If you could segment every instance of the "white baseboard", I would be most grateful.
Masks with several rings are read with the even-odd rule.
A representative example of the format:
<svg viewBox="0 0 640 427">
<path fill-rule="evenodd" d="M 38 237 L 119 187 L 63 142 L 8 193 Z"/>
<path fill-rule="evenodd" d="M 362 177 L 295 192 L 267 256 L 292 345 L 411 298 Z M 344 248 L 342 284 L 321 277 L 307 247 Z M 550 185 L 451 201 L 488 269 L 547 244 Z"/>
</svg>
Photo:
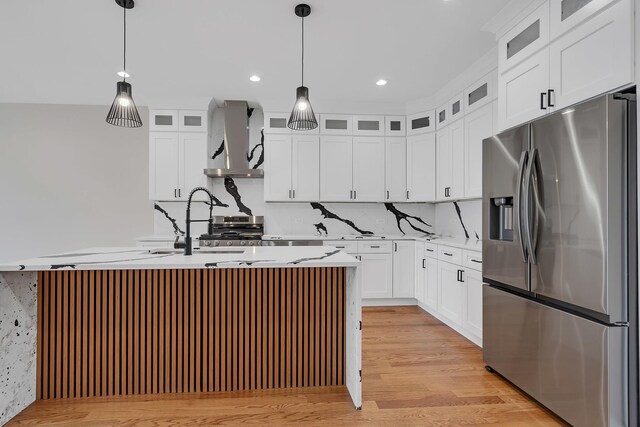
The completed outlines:
<svg viewBox="0 0 640 427">
<path fill-rule="evenodd" d="M 450 321 L 446 318 L 442 316 L 434 310 L 419 302 L 417 302 L 418 307 L 442 322 L 447 326 L 466 338 L 482 349 L 482 337 L 479 337 L 469 332 L 462 327 Z"/>
<path fill-rule="evenodd" d="M 362 299 L 362 306 L 414 306 L 419 304 L 415 298 L 384 298 L 380 299 Z"/>
</svg>

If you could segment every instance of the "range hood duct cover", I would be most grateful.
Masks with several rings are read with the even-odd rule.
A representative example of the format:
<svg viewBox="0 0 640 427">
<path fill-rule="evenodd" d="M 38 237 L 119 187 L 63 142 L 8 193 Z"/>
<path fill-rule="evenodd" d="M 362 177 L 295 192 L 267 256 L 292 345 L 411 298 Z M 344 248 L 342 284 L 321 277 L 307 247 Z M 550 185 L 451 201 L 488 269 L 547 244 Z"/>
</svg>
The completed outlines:
<svg viewBox="0 0 640 427">
<path fill-rule="evenodd" d="M 226 100 L 224 103 L 224 115 L 225 127 L 224 131 L 225 165 L 225 169 L 204 169 L 205 175 L 212 177 L 247 177 L 262 178 L 264 175 L 262 169 L 252 169 L 249 164 L 248 156 L 249 152 L 249 128 L 248 105 L 246 101 L 238 101 Z"/>
</svg>

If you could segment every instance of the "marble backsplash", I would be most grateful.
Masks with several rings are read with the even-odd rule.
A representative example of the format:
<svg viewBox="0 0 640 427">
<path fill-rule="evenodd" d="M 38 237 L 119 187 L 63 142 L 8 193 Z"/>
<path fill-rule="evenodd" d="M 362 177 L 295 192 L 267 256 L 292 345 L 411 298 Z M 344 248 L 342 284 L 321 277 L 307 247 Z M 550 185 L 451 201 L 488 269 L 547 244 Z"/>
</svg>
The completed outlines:
<svg viewBox="0 0 640 427">
<path fill-rule="evenodd" d="M 403 234 L 417 236 L 433 233 L 453 237 L 481 238 L 481 204 L 480 200 L 437 204 L 419 203 L 265 203 L 263 197 L 263 179 L 245 179 L 218 178 L 209 180 L 209 187 L 216 199 L 213 211 L 214 215 L 265 215 L 266 234 L 305 235 L 337 234 L 390 235 Z M 154 202 L 154 229 L 156 235 L 182 235 L 185 230 L 186 202 Z M 194 202 L 192 206 L 192 218 L 208 218 L 209 205 L 201 202 Z M 194 236 L 205 233 L 207 224 L 197 223 L 192 226 Z"/>
</svg>

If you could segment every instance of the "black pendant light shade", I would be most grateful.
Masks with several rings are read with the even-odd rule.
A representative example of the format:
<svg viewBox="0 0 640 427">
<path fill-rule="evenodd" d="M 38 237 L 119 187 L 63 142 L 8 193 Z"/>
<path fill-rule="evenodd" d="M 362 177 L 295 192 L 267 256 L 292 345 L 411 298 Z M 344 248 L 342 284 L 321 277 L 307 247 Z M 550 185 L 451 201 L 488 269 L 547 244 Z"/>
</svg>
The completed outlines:
<svg viewBox="0 0 640 427">
<path fill-rule="evenodd" d="M 308 88 L 304 86 L 299 86 L 296 91 L 296 101 L 288 122 L 288 127 L 294 130 L 312 130 L 317 128 L 318 124 L 311 105 L 309 101 Z"/>
<path fill-rule="evenodd" d="M 310 15 L 311 11 L 310 5 L 300 4 L 295 7 L 295 14 L 302 19 L 302 85 L 296 89 L 296 101 L 287 124 L 290 129 L 304 131 L 316 129 L 318 124 L 309 99 L 309 90 L 304 84 L 304 18 Z"/>
<path fill-rule="evenodd" d="M 125 81 L 117 82 L 117 92 L 111 107 L 108 113 L 106 120 L 109 123 L 116 126 L 133 128 L 142 126 L 142 121 L 132 97 L 132 88 L 130 84 Z"/>
<path fill-rule="evenodd" d="M 123 77 L 123 81 L 117 83 L 117 92 L 106 119 L 107 123 L 117 126 L 122 127 L 134 128 L 142 126 L 142 121 L 132 97 L 132 87 L 130 83 L 126 82 L 126 77 Z M 124 69 L 123 67 L 124 76 L 126 76 L 126 10 L 134 7 L 134 0 L 116 0 L 117 4 L 124 9 L 124 39 L 123 37 L 124 45 L 123 49 Z"/>
</svg>

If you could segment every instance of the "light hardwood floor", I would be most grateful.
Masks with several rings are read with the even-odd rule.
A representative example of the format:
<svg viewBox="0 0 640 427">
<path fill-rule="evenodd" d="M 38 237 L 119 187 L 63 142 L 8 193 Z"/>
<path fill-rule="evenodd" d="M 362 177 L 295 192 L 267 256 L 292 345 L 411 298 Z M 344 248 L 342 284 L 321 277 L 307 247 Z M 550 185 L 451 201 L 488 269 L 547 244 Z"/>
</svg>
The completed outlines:
<svg viewBox="0 0 640 427">
<path fill-rule="evenodd" d="M 498 376 L 485 371 L 480 349 L 417 307 L 382 307 L 363 309 L 363 385 L 364 403 L 361 411 L 355 411 L 345 387 L 297 389 L 254 392 L 183 394 L 109 398 L 93 398 L 35 402 L 7 425 L 109 426 L 114 425 L 136 426 L 147 425 L 240 425 L 244 424 L 275 425 L 374 426 L 453 426 L 484 425 L 515 426 L 557 426 L 563 423 Z"/>
</svg>

